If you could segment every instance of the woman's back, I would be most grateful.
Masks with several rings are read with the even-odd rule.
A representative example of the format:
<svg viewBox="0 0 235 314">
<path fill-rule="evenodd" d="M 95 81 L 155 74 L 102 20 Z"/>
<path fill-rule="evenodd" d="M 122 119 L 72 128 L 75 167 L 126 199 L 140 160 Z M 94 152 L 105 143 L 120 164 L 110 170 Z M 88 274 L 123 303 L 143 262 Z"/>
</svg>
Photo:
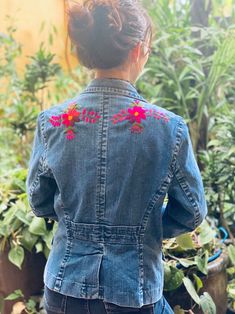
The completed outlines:
<svg viewBox="0 0 235 314">
<path fill-rule="evenodd" d="M 187 127 L 181 117 L 169 111 L 149 103 L 140 95 L 132 84 L 124 80 L 106 78 L 92 80 L 84 91 L 76 97 L 42 112 L 39 116 L 34 146 L 41 149 L 36 154 L 32 154 L 31 167 L 27 182 L 31 205 L 36 215 L 57 220 L 59 224 L 45 270 L 44 277 L 45 284 L 51 289 L 60 293 L 79 298 L 98 298 L 123 306 L 140 307 L 145 304 L 153 303 L 161 298 L 163 286 L 162 239 L 193 230 L 201 222 L 207 211 L 200 174 L 192 150 Z M 169 199 L 162 222 L 163 202 L 167 192 Z"/>
</svg>

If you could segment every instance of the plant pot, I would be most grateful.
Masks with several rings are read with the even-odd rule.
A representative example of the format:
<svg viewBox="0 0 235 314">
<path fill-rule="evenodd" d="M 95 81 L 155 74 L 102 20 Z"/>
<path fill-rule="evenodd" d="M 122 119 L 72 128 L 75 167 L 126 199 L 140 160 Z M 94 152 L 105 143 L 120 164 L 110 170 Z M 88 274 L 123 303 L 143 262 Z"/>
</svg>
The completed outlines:
<svg viewBox="0 0 235 314">
<path fill-rule="evenodd" d="M 226 267 L 229 261 L 227 250 L 224 247 L 219 257 L 212 261 L 208 263 L 208 275 L 198 274 L 203 283 L 203 287 L 199 290 L 199 295 L 204 292 L 208 292 L 212 298 L 216 306 L 216 313 L 221 314 L 226 314 L 227 308 L 227 293 L 226 289 L 227 285 L 227 276 Z M 191 298 L 183 284 L 179 288 L 173 291 L 164 291 L 164 295 L 173 309 L 175 305 L 180 305 L 183 309 L 187 310 L 191 308 L 195 302 Z M 196 314 L 204 314 L 198 305 L 193 308 L 193 312 Z"/>
<path fill-rule="evenodd" d="M 17 289 L 21 289 L 23 293 L 26 300 L 32 295 L 40 294 L 43 287 L 43 274 L 46 262 L 46 258 L 42 252 L 38 253 L 35 252 L 34 247 L 31 254 L 29 251 L 25 250 L 25 255 L 21 270 L 9 261 L 8 256 L 9 248 L 6 244 L 4 251 L 0 252 L 0 298 L 5 297 Z M 1 314 L 10 314 L 12 309 L 13 304 L 17 301 L 14 301 L 5 300 L 3 306 Z"/>
</svg>

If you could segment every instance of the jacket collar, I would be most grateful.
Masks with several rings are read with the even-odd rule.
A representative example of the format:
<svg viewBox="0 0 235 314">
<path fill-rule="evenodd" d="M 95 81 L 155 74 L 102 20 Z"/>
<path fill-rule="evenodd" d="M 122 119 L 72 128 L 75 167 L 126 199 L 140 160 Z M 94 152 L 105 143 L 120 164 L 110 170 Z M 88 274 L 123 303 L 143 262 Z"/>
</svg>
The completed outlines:
<svg viewBox="0 0 235 314">
<path fill-rule="evenodd" d="M 132 83 L 128 81 L 123 79 L 113 78 L 95 78 L 90 81 L 87 86 L 84 90 L 83 92 L 87 92 L 104 91 L 116 92 L 121 94 L 125 94 L 130 96 L 141 100 L 147 102 L 138 92 L 136 88 Z"/>
</svg>

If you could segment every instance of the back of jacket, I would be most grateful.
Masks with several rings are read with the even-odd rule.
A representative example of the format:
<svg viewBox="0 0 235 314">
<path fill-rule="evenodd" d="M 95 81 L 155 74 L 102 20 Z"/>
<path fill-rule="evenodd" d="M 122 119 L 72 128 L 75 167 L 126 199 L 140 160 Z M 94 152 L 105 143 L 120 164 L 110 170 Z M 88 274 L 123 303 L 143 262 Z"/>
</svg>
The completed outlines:
<svg viewBox="0 0 235 314">
<path fill-rule="evenodd" d="M 30 204 L 35 215 L 39 217 L 48 217 L 59 222 L 44 274 L 44 282 L 51 289 L 64 294 L 80 298 L 98 298 L 122 306 L 139 307 L 159 300 L 163 290 L 163 278 L 162 239 L 173 237 L 194 230 L 208 213 L 201 176 L 194 156 L 187 126 L 182 118 L 174 113 L 147 102 L 128 81 L 111 78 L 93 79 L 81 93 L 72 99 L 43 111 L 39 114 L 26 185 Z M 168 202 L 166 206 L 162 205 L 168 193 Z"/>
</svg>

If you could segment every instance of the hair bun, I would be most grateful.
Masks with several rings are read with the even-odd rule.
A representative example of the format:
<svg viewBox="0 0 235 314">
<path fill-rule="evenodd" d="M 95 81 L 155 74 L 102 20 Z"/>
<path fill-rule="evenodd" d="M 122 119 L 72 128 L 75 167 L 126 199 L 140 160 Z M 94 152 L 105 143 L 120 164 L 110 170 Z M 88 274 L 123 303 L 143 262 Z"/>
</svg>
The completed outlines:
<svg viewBox="0 0 235 314">
<path fill-rule="evenodd" d="M 110 28 L 119 32 L 122 30 L 122 20 L 121 18 L 118 10 L 119 6 L 119 1 L 117 0 L 85 0 L 83 3 L 84 8 L 88 8 L 87 9 L 90 13 L 92 15 L 93 19 L 99 22 L 102 17 L 103 21 L 107 21 L 107 25 L 106 26 Z"/>
<path fill-rule="evenodd" d="M 113 68 L 122 64 L 127 59 L 129 51 L 141 40 L 146 39 L 146 32 L 151 29 L 151 22 L 150 18 L 141 5 L 138 0 L 71 0 L 68 10 L 68 31 L 71 41 L 76 45 L 76 51 L 79 61 L 89 69 L 97 68 L 104 69 Z"/>
</svg>

